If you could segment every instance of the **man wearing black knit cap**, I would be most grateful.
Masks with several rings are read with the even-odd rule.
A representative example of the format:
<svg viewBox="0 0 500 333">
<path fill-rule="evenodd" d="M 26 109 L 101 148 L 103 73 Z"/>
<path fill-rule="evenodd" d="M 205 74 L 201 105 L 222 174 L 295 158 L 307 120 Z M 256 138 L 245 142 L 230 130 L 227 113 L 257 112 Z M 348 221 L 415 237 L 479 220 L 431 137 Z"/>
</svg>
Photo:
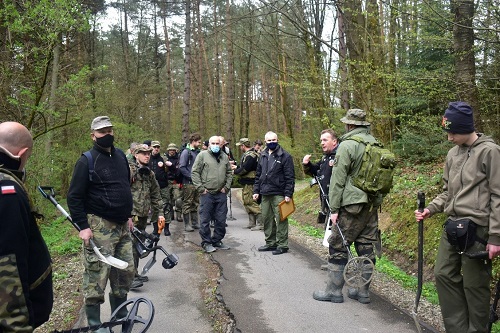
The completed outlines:
<svg viewBox="0 0 500 333">
<path fill-rule="evenodd" d="M 416 220 L 420 221 L 437 213 L 444 212 L 447 216 L 440 242 L 434 270 L 441 311 L 447 332 L 488 332 L 490 293 L 491 260 L 500 254 L 500 189 L 500 147 L 489 137 L 474 131 L 473 110 L 466 102 L 451 102 L 446 110 L 442 120 L 443 129 L 447 132 L 448 140 L 456 145 L 448 152 L 443 175 L 444 191 L 439 195 L 421 212 L 415 211 Z M 488 251 L 488 260 L 471 259 L 466 254 Z"/>
</svg>

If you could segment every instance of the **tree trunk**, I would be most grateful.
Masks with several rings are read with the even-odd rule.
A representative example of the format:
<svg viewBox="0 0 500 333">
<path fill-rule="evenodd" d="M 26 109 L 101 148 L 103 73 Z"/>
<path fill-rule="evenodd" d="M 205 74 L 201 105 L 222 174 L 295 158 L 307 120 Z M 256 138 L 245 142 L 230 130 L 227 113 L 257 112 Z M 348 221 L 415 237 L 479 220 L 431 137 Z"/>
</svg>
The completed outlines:
<svg viewBox="0 0 500 333">
<path fill-rule="evenodd" d="M 227 0 L 226 5 L 226 24 L 225 31 L 226 35 L 227 57 L 227 65 L 226 96 L 226 127 L 225 125 L 226 131 L 225 136 L 226 140 L 234 139 L 234 115 L 235 93 L 234 65 L 234 57 L 232 36 L 231 7 L 232 5 L 231 0 Z"/>
<path fill-rule="evenodd" d="M 172 119 L 174 92 L 174 88 L 172 72 L 171 66 L 171 55 L 172 53 L 170 41 L 169 34 L 166 21 L 166 17 L 167 9 L 162 7 L 162 17 L 164 34 L 164 38 L 166 57 L 166 91 L 167 105 L 165 118 L 166 124 L 166 132 L 170 133 L 173 127 L 172 124 Z"/>
<path fill-rule="evenodd" d="M 186 0 L 185 9 L 186 9 L 185 16 L 185 42 L 184 75 L 184 94 L 183 99 L 184 105 L 182 119 L 182 142 L 188 142 L 190 131 L 189 125 L 190 107 L 191 73 L 191 6 L 191 0 Z"/>
<path fill-rule="evenodd" d="M 451 9 L 454 16 L 453 34 L 457 90 L 457 98 L 470 104 L 474 112 L 474 121 L 476 130 L 482 131 L 482 125 L 478 99 L 478 92 L 475 80 L 476 70 L 475 65 L 474 42 L 474 32 L 472 27 L 472 23 L 474 16 L 474 2 L 469 0 L 455 0 L 451 2 Z"/>
</svg>

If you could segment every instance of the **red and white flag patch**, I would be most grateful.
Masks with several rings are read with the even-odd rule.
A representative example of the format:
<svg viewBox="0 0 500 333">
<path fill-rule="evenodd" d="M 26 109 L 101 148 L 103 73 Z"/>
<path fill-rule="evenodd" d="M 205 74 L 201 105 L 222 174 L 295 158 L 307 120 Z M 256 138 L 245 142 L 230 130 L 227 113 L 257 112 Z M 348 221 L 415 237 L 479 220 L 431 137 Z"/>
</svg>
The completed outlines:
<svg viewBox="0 0 500 333">
<path fill-rule="evenodd" d="M 1 193 L 4 194 L 15 194 L 16 192 L 16 190 L 14 186 L 12 185 L 10 186 L 1 186 Z"/>
</svg>

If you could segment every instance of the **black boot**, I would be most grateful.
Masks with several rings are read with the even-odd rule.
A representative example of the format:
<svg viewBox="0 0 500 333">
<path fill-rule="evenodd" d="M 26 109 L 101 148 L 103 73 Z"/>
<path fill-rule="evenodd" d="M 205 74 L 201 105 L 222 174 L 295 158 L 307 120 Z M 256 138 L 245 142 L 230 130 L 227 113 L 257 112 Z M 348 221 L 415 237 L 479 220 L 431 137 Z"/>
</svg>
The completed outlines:
<svg viewBox="0 0 500 333">
<path fill-rule="evenodd" d="M 96 304 L 98 305 L 86 305 L 85 308 L 86 315 L 87 317 L 88 325 L 91 326 L 101 325 L 100 312 L 100 304 Z M 110 333 L 109 328 L 99 328 L 98 330 L 94 330 L 93 332 L 98 333 Z"/>
<path fill-rule="evenodd" d="M 123 297 L 117 297 L 113 295 L 109 294 L 109 297 L 111 309 L 111 313 L 113 314 L 117 308 L 127 300 L 127 296 Z M 126 307 L 122 307 L 115 315 L 116 319 L 121 319 L 125 318 L 128 314 L 128 311 Z"/>
<path fill-rule="evenodd" d="M 170 236 L 171 234 L 170 230 L 169 232 L 169 227 L 170 223 L 166 223 L 164 229 L 164 235 L 166 236 Z"/>
<path fill-rule="evenodd" d="M 158 227 L 158 222 L 154 222 L 152 223 L 153 225 L 153 234 L 157 235 L 161 235 L 158 232 L 159 228 Z"/>
</svg>

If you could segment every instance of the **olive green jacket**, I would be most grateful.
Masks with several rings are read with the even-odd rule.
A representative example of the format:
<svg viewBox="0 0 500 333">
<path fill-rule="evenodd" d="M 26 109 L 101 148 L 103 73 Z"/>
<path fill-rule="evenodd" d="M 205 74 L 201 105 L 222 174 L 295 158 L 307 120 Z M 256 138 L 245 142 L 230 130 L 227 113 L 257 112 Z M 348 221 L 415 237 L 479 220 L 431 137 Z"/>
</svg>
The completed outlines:
<svg viewBox="0 0 500 333">
<path fill-rule="evenodd" d="M 355 136 L 362 138 L 366 142 L 376 142 L 376 140 L 369 132 L 367 127 L 362 126 L 352 130 L 340 137 L 341 142 L 337 150 L 332 169 L 332 175 L 330 180 L 329 197 L 330 208 L 332 213 L 338 213 L 340 207 L 354 204 L 365 203 L 369 201 L 366 193 L 352 184 L 352 178 L 356 175 L 360 168 L 365 147 L 365 145 L 354 140 L 349 140 L 350 137 Z"/>
<path fill-rule="evenodd" d="M 232 171 L 227 154 L 221 152 L 217 158 L 209 149 L 204 151 L 200 152 L 196 158 L 192 168 L 191 175 L 192 181 L 199 193 L 203 193 L 206 189 L 213 194 L 220 192 L 223 187 L 226 193 L 229 192 L 233 178 Z"/>
<path fill-rule="evenodd" d="M 478 133 L 479 137 L 471 146 L 455 146 L 448 151 L 443 173 L 443 192 L 434 199 L 427 207 L 432 214 L 444 212 L 453 220 L 464 218 L 468 218 L 479 225 L 489 227 L 489 243 L 500 246 L 500 148 L 491 138 Z"/>
</svg>

